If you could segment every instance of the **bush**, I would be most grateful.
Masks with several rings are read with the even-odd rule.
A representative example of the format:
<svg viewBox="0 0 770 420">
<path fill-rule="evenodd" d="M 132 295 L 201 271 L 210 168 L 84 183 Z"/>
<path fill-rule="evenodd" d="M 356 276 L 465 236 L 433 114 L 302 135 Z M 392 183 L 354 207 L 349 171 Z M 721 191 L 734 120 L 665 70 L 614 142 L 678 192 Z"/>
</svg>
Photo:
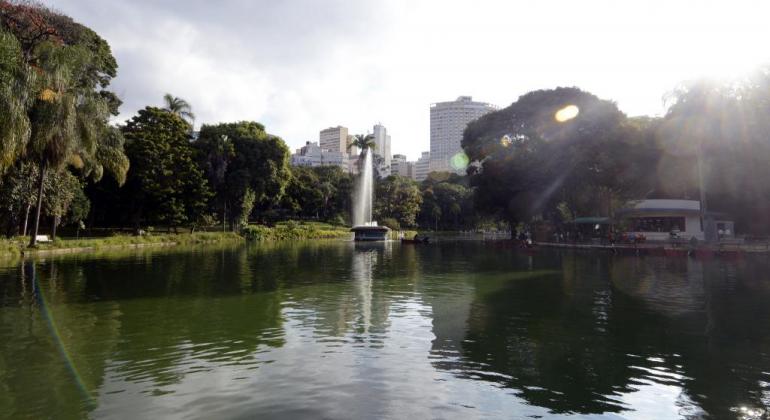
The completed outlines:
<svg viewBox="0 0 770 420">
<path fill-rule="evenodd" d="M 335 227 L 327 224 L 316 222 L 307 222 L 288 221 L 280 223 L 273 227 L 261 225 L 248 225 L 243 227 L 240 234 L 246 239 L 252 241 L 280 240 L 330 239 L 343 238 L 350 238 L 350 233 L 347 227 Z"/>
<path fill-rule="evenodd" d="M 379 223 L 384 226 L 386 226 L 391 229 L 394 230 L 401 230 L 401 228 L 400 224 L 396 219 L 392 218 L 383 218 Z"/>
<path fill-rule="evenodd" d="M 258 225 L 244 225 L 241 230 L 241 235 L 246 239 L 252 241 L 259 241 L 266 240 L 271 238 L 271 231 L 269 227 Z"/>
</svg>

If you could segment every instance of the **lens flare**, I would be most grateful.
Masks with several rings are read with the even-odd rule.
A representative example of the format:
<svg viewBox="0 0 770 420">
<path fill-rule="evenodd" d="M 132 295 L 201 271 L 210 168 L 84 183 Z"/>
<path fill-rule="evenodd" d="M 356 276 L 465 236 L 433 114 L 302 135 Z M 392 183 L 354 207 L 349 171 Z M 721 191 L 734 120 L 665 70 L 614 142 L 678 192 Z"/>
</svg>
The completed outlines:
<svg viewBox="0 0 770 420">
<path fill-rule="evenodd" d="M 31 280 L 35 289 L 39 308 L 42 316 L 45 320 L 54 342 L 65 365 L 71 374 L 76 385 L 82 394 L 87 405 L 92 408 L 96 406 L 96 402 L 93 396 L 88 390 L 82 377 L 75 364 L 71 355 L 65 345 L 55 319 L 51 310 L 51 305 L 48 300 L 39 280 L 35 269 L 34 262 L 31 268 Z"/>
<path fill-rule="evenodd" d="M 458 171 L 465 170 L 468 166 L 470 162 L 469 157 L 463 152 L 459 152 L 453 156 L 450 160 L 450 165 L 454 170 Z"/>
<path fill-rule="evenodd" d="M 576 117 L 579 113 L 579 108 L 574 105 L 568 105 L 556 112 L 554 117 L 557 122 L 565 122 L 570 120 Z"/>
</svg>

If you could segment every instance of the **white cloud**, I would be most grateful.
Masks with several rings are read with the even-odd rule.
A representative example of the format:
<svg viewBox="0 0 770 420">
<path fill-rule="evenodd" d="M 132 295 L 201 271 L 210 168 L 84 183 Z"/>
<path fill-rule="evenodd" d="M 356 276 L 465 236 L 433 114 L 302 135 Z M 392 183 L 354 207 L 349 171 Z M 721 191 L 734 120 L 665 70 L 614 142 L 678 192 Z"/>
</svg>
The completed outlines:
<svg viewBox="0 0 770 420">
<path fill-rule="evenodd" d="M 355 132 L 364 132 L 378 121 L 387 126 L 393 137 L 393 151 L 407 154 L 412 160 L 428 147 L 429 104 L 465 95 L 504 106 L 529 90 L 572 84 L 614 101 L 629 115 L 662 113 L 662 95 L 681 81 L 703 75 L 727 76 L 768 60 L 764 41 L 770 38 L 770 27 L 763 22 L 770 6 L 752 1 L 673 2 L 660 0 L 633 3 L 602 0 L 577 2 L 565 0 L 537 1 L 373 1 L 313 0 L 261 1 L 232 0 L 213 3 L 201 0 L 179 1 L 59 0 L 55 7 L 99 32 L 111 45 L 121 67 L 113 88 L 125 99 L 121 119 L 128 118 L 145 105 L 158 104 L 166 91 L 191 101 L 200 123 L 253 119 L 264 123 L 270 132 L 282 136 L 292 148 L 317 138 L 319 129 L 342 123 Z"/>
</svg>

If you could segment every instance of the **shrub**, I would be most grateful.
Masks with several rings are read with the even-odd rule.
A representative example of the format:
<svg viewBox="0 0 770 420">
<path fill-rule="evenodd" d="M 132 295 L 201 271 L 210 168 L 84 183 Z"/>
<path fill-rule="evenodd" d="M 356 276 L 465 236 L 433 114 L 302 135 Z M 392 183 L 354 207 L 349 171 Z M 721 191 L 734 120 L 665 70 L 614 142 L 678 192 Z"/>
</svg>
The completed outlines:
<svg viewBox="0 0 770 420">
<path fill-rule="evenodd" d="M 379 223 L 384 226 L 386 226 L 391 229 L 394 230 L 401 230 L 401 228 L 400 224 L 396 219 L 392 218 L 383 218 Z"/>
<path fill-rule="evenodd" d="M 246 239 L 252 241 L 260 241 L 270 239 L 271 235 L 271 231 L 269 227 L 258 225 L 244 225 L 241 230 L 241 235 Z"/>
</svg>

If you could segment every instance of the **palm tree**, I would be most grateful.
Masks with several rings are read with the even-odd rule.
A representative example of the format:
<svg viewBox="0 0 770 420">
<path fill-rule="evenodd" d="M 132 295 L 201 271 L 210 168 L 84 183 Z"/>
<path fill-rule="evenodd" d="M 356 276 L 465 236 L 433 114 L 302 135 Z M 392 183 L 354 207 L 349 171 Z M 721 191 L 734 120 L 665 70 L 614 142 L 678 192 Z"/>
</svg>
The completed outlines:
<svg viewBox="0 0 770 420">
<path fill-rule="evenodd" d="M 0 32 L 0 56 L 9 58 L 4 64 L 4 71 L 0 76 L 0 175 L 9 169 L 22 154 L 29 140 L 30 134 L 30 122 L 27 112 L 31 97 L 30 93 L 35 80 L 36 73 L 25 63 L 20 59 L 13 59 L 22 56 L 21 47 L 17 39 L 9 33 Z"/>
<path fill-rule="evenodd" d="M 191 105 L 185 100 L 181 98 L 173 96 L 169 93 L 166 93 L 163 98 L 165 103 L 165 109 L 173 114 L 178 116 L 193 124 L 195 117 L 191 110 Z"/>
<path fill-rule="evenodd" d="M 361 171 L 367 149 L 372 149 L 373 151 L 376 147 L 375 137 L 371 134 L 359 134 L 353 136 L 353 140 L 347 145 L 347 149 L 349 150 L 354 147 L 357 147 L 360 151 L 356 164 L 360 173 Z"/>
<path fill-rule="evenodd" d="M 123 151 L 122 136 L 118 130 L 108 126 L 110 111 L 109 100 L 98 91 L 82 85 L 82 72 L 88 71 L 87 65 L 93 58 L 89 50 L 79 46 L 60 46 L 52 45 L 45 47 L 41 54 L 40 74 L 41 88 L 29 111 L 31 130 L 27 151 L 28 156 L 37 161 L 39 168 L 37 184 L 37 204 L 34 227 L 31 237 L 30 246 L 36 245 L 44 192 L 44 181 L 50 170 L 55 175 L 68 164 L 74 166 L 96 180 L 100 179 L 105 168 L 113 174 L 120 184 L 124 181 L 129 162 Z"/>
<path fill-rule="evenodd" d="M 353 139 L 347 146 L 348 150 L 353 147 L 357 147 L 361 150 L 360 155 L 362 156 L 365 154 L 366 150 L 370 148 L 374 150 L 376 146 L 375 137 L 371 134 L 362 135 L 364 134 L 353 135 Z"/>
</svg>

